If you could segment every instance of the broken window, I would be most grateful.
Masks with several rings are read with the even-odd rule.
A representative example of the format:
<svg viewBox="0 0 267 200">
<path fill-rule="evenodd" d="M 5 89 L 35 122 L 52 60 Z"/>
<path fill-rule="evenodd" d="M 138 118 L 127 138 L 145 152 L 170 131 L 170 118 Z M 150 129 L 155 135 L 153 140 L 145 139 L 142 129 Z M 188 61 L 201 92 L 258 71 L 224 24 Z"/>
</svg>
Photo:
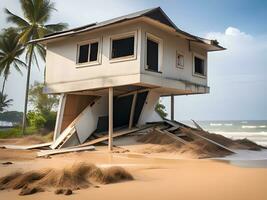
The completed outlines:
<svg viewBox="0 0 267 200">
<path fill-rule="evenodd" d="M 204 59 L 202 59 L 198 57 L 195 56 L 194 59 L 194 73 L 197 74 L 204 76 L 205 76 L 205 72 Z"/>
<path fill-rule="evenodd" d="M 158 51 L 159 53 L 158 47 L 159 49 L 159 44 L 156 42 L 148 38 L 147 41 L 147 68 L 150 70 L 158 72 L 158 65 L 159 55 Z"/>
<path fill-rule="evenodd" d="M 116 58 L 129 56 L 133 56 L 134 54 L 134 36 L 132 36 L 130 37 L 117 39 L 113 39 L 112 42 L 112 51 L 111 58 Z"/>
<path fill-rule="evenodd" d="M 98 60 L 98 42 L 93 42 L 95 43 L 91 43 L 82 45 L 79 46 L 79 52 L 78 63 L 80 63 L 93 62 Z"/>
</svg>

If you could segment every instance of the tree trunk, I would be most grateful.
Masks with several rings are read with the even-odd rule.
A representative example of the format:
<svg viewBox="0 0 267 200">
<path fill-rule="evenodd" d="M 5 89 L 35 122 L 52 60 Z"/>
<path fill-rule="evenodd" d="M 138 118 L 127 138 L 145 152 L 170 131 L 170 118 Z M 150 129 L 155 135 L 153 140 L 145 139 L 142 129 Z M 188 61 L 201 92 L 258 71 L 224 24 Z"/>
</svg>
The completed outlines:
<svg viewBox="0 0 267 200">
<path fill-rule="evenodd" d="M 4 96 L 4 90 L 7 77 L 5 75 L 2 88 L 1 93 L 2 97 L 1 95 L 0 103 L 2 104 L 4 99 L 3 100 Z"/>
<path fill-rule="evenodd" d="M 5 75 L 2 87 L 1 94 L 4 95 L 4 90 L 7 77 Z"/>
<path fill-rule="evenodd" d="M 27 121 L 26 116 L 27 118 L 27 113 L 28 97 L 29 88 L 30 80 L 31 67 L 32 61 L 33 52 L 33 48 L 31 45 L 31 50 L 29 58 L 28 68 L 27 73 L 27 77 L 26 86 L 25 95 L 24 110 L 23 115 L 22 130 L 22 134 L 25 134 L 26 125 Z"/>
</svg>

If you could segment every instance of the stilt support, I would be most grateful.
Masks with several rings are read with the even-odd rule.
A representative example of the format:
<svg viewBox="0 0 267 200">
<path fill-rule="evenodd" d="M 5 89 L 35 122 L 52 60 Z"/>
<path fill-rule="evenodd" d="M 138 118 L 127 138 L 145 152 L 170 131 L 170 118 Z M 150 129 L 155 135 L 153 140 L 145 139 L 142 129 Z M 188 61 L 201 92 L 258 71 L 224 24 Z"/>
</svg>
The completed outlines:
<svg viewBox="0 0 267 200">
<path fill-rule="evenodd" d="M 174 121 L 174 95 L 171 95 L 171 120 Z"/>
<path fill-rule="evenodd" d="M 108 145 L 109 151 L 112 151 L 113 141 L 112 142 L 113 138 L 112 139 L 113 131 L 113 88 L 111 88 L 113 87 L 109 88 L 109 103 L 108 107 L 109 111 L 109 138 Z"/>
</svg>

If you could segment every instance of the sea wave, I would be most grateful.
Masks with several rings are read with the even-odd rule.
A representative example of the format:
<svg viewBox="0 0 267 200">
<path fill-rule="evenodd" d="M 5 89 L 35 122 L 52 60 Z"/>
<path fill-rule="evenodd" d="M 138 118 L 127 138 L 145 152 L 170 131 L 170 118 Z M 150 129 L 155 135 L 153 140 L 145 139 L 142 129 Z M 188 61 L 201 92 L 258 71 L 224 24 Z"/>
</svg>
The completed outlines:
<svg viewBox="0 0 267 200">
<path fill-rule="evenodd" d="M 230 123 L 226 123 L 226 124 L 223 125 L 225 126 L 230 126 L 234 125 Z"/>
<path fill-rule="evenodd" d="M 222 126 L 222 124 L 220 123 L 210 123 L 210 126 Z"/>
<path fill-rule="evenodd" d="M 242 127 L 241 125 L 242 129 L 251 129 L 262 128 L 266 128 L 266 125 L 261 125 L 257 126 L 253 125 L 242 125 Z"/>
</svg>

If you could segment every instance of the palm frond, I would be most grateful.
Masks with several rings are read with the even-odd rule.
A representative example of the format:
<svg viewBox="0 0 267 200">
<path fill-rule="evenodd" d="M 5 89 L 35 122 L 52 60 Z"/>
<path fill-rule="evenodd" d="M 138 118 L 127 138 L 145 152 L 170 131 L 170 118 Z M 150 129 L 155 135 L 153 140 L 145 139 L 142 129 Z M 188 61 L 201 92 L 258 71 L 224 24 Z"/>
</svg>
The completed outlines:
<svg viewBox="0 0 267 200">
<path fill-rule="evenodd" d="M 5 7 L 4 12 L 8 15 L 7 17 L 7 21 L 15 24 L 19 27 L 25 27 L 29 26 L 29 23 L 27 21 L 20 17 L 14 14 L 6 8 Z"/>
<path fill-rule="evenodd" d="M 64 30 L 65 29 L 69 26 L 68 25 L 67 23 L 56 23 L 58 24 L 53 24 L 45 25 L 45 27 L 47 30 L 47 32 L 48 34 Z"/>
<path fill-rule="evenodd" d="M 20 4 L 23 12 L 24 17 L 31 23 L 34 23 L 35 21 L 34 17 L 35 13 L 34 5 L 32 0 L 20 0 Z"/>
</svg>

